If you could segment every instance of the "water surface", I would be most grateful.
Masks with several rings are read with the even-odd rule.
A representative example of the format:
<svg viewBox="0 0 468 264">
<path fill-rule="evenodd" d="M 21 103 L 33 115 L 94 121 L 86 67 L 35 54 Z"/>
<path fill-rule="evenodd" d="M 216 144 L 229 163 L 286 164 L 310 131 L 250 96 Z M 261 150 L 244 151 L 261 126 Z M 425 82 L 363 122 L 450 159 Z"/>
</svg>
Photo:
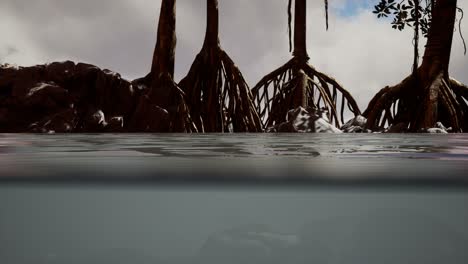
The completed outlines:
<svg viewBox="0 0 468 264">
<path fill-rule="evenodd" d="M 207 172 L 227 177 L 248 173 L 261 177 L 291 177 L 295 176 L 315 177 L 320 176 L 331 177 L 346 176 L 374 177 L 380 174 L 397 177 L 420 175 L 442 177 L 460 176 L 468 166 L 468 136 L 463 134 L 457 135 L 401 134 L 347 134 L 339 135 L 317 134 L 239 134 L 231 135 L 209 134 L 205 135 L 147 134 L 86 134 L 62 135 L 2 134 L 0 138 L 0 175 L 35 176 L 49 176 L 53 175 L 64 177 L 77 174 L 95 177 L 113 177 L 136 178 L 146 176 L 178 174 L 186 175 Z"/>
</svg>

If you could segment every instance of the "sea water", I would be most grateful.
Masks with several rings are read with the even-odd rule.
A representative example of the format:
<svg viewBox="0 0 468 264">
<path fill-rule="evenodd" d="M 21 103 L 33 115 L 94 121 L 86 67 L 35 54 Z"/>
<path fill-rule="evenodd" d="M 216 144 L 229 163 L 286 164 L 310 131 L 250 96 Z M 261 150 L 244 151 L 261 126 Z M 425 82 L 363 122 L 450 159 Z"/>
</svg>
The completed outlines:
<svg viewBox="0 0 468 264">
<path fill-rule="evenodd" d="M 396 263 L 419 264 L 435 263 L 468 264 L 468 190 L 464 180 L 468 154 L 468 137 L 464 135 L 277 135 L 256 134 L 224 135 L 9 135 L 0 135 L 0 263 L 15 264 L 109 263 L 116 264 L 212 264 L 257 263 L 280 264 L 330 263 L 343 264 L 368 263 L 379 264 Z"/>
<path fill-rule="evenodd" d="M 468 166 L 468 135 L 390 134 L 342 134 L 338 135 L 320 134 L 232 134 L 228 135 L 214 134 L 199 135 L 161 134 L 86 134 L 64 135 L 0 134 L 0 176 L 46 177 L 55 176 L 59 178 L 76 177 L 85 177 L 89 179 L 107 177 L 113 178 L 136 179 L 143 177 L 168 177 L 175 175 L 186 178 L 191 175 L 211 173 L 214 178 L 257 177 L 270 178 L 307 177 L 311 178 L 324 177 L 378 177 L 378 176 L 406 178 L 417 175 L 423 177 L 442 177 L 463 176 Z"/>
</svg>

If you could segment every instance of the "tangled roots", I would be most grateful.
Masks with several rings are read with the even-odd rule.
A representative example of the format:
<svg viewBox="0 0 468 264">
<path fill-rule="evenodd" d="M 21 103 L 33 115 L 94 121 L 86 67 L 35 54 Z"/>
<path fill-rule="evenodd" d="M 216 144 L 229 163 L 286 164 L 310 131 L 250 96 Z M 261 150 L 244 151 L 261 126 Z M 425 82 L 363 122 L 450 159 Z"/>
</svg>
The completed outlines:
<svg viewBox="0 0 468 264">
<path fill-rule="evenodd" d="M 259 114 L 262 120 L 262 124 L 264 128 L 270 127 L 284 122 L 288 111 L 301 106 L 305 108 L 309 107 L 324 108 L 329 112 L 331 123 L 340 128 L 345 122 L 345 114 L 351 113 L 354 117 L 361 114 L 356 102 L 348 91 L 346 90 L 332 78 L 316 70 L 311 65 L 294 58 L 283 66 L 264 77 L 252 90 L 256 107 Z"/>
<path fill-rule="evenodd" d="M 440 73 L 431 82 L 418 82 L 411 76 L 407 78 L 396 86 L 384 88 L 373 98 L 364 114 L 368 119 L 367 128 L 373 130 L 381 130 L 385 128 L 400 124 L 404 124 L 411 132 L 418 132 L 433 127 L 439 122 L 452 127 L 452 132 L 461 132 L 467 129 L 468 106 L 467 102 L 468 98 L 468 87 L 453 79 L 444 78 L 444 74 Z M 429 83 L 427 86 L 423 83 Z"/>
<path fill-rule="evenodd" d="M 156 132 L 160 133 L 173 132 L 177 133 L 184 132 L 197 132 L 196 128 L 190 117 L 187 104 L 186 105 L 184 92 L 178 87 L 169 74 L 161 74 L 156 81 L 148 81 L 149 77 L 141 82 L 146 83 L 150 88 L 148 93 L 141 96 L 134 113 L 129 126 L 131 132 Z"/>
<path fill-rule="evenodd" d="M 154 94 L 157 101 L 157 105 L 161 106 L 169 112 L 170 120 L 170 132 L 196 132 L 197 129 L 191 119 L 188 106 L 185 99 L 185 94 L 169 76 L 161 76 L 157 85 L 160 89 L 162 88 L 168 91 L 164 93 L 160 93 L 155 89 L 153 89 L 152 92 Z"/>
<path fill-rule="evenodd" d="M 186 94 L 186 99 L 190 109 L 191 116 L 200 132 L 258 132 L 262 131 L 260 120 L 252 100 L 252 96 L 249 88 L 240 71 L 231 59 L 220 47 L 204 49 L 196 58 L 187 76 L 179 83 Z"/>
</svg>

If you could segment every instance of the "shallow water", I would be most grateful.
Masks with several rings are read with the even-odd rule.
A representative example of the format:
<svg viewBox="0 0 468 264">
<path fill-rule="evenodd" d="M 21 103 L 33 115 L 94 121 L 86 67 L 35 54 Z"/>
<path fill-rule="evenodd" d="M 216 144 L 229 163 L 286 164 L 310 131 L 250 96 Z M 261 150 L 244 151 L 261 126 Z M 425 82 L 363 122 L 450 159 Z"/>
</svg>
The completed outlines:
<svg viewBox="0 0 468 264">
<path fill-rule="evenodd" d="M 237 177 L 240 173 L 266 178 L 309 177 L 374 177 L 380 174 L 392 177 L 406 177 L 412 175 L 441 177 L 450 176 L 462 176 L 468 167 L 468 135 L 388 134 L 349 134 L 339 135 L 317 134 L 247 134 L 225 135 L 213 134 L 201 135 L 149 134 L 115 134 L 109 135 L 89 134 L 63 135 L 1 134 L 0 139 L 0 175 L 11 175 L 28 177 L 51 176 L 65 177 L 78 174 L 85 177 L 108 177 L 132 179 L 165 175 L 182 175 L 186 177 L 200 173 L 210 173 L 218 177 Z"/>
<path fill-rule="evenodd" d="M 415 264 L 468 264 L 468 211 L 466 207 L 468 195 L 465 173 L 468 156 L 468 135 L 279 135 L 257 134 L 223 135 L 26 135 L 2 134 L 0 140 L 0 263 L 17 264 L 107 263 L 120 264 L 227 264 L 242 263 L 255 264 L 314 263 L 321 264 L 392 263 Z M 357 182 L 352 189 L 320 184 L 316 181 L 299 181 L 300 185 L 281 185 L 291 178 L 322 179 L 329 183 Z M 262 179 L 261 184 L 281 179 L 276 186 L 219 184 L 221 179 Z M 459 188 L 432 181 L 424 186 L 407 184 L 415 179 L 456 179 L 463 187 Z M 146 185 L 147 180 L 175 179 L 203 183 L 195 185 Z M 398 184 L 379 186 L 364 184 L 368 180 L 398 179 Z M 125 183 L 138 182 L 144 185 L 112 185 L 123 178 Z M 100 181 L 97 185 L 75 184 L 77 180 L 93 183 L 96 178 Z M 207 174 L 218 184 L 204 185 Z"/>
</svg>

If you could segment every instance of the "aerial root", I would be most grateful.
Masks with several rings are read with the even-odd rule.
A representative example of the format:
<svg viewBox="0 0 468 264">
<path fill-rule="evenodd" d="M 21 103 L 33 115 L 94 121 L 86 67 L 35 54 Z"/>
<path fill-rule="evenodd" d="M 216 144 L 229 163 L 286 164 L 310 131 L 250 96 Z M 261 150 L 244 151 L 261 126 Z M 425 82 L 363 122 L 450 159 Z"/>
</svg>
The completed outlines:
<svg viewBox="0 0 468 264">
<path fill-rule="evenodd" d="M 148 93 L 141 96 L 134 113 L 129 123 L 130 131 L 137 132 L 159 132 L 157 133 L 173 132 L 177 133 L 182 132 L 188 133 L 192 132 L 196 132 L 196 126 L 192 121 L 189 113 L 187 104 L 185 100 L 185 94 L 177 85 L 169 74 L 161 74 L 156 81 L 146 81 L 151 88 Z"/>
<path fill-rule="evenodd" d="M 255 109 L 249 87 L 238 68 L 226 53 L 219 48 L 205 49 L 197 56 L 187 76 L 180 82 L 180 86 L 184 89 L 189 106 L 191 115 L 200 131 L 201 132 L 258 132 L 262 131 L 260 119 Z"/>
<path fill-rule="evenodd" d="M 394 86 L 388 86 L 380 90 L 370 102 L 367 109 L 363 114 L 367 119 L 367 124 L 366 128 L 375 131 L 383 130 L 384 128 L 389 127 L 403 123 L 407 128 L 419 118 L 418 113 L 432 113 L 433 103 L 437 102 L 437 98 L 434 98 L 435 93 L 428 92 L 424 98 L 415 98 L 413 95 L 414 83 L 412 78 L 408 77 L 400 83 Z M 425 102 L 416 107 L 417 102 L 422 100 Z M 433 85 L 431 85 L 428 90 L 432 89 Z"/>
<path fill-rule="evenodd" d="M 162 107 L 168 110 L 170 117 L 171 125 L 170 132 L 196 132 L 197 129 L 192 120 L 190 116 L 189 109 L 187 104 L 185 100 L 185 94 L 177 84 L 168 76 L 162 75 L 157 86 L 162 87 L 167 92 L 167 96 L 163 96 L 167 99 L 164 101 L 157 99 L 157 105 Z M 161 93 L 158 92 L 159 89 L 152 90 L 153 95 L 150 94 L 150 97 L 157 98 L 161 98 Z"/>
<path fill-rule="evenodd" d="M 463 113 L 464 119 L 468 117 L 468 86 L 467 86 L 456 80 L 450 77 L 449 81 L 449 85 L 451 89 L 454 93 L 454 95 L 462 113 Z M 463 124 L 464 131 L 468 131 L 468 123 L 467 125 L 465 120 L 464 126 Z"/>
<path fill-rule="evenodd" d="M 262 120 L 262 124 L 265 128 L 273 126 L 285 121 L 287 112 L 300 106 L 305 107 L 325 108 L 330 113 L 330 120 L 336 127 L 340 127 L 345 121 L 345 108 L 355 116 L 360 115 L 361 113 L 357 104 L 348 91 L 346 90 L 332 78 L 316 70 L 308 64 L 295 58 L 293 58 L 284 65 L 271 73 L 265 76 L 252 90 L 255 105 Z"/>
<path fill-rule="evenodd" d="M 443 74 L 438 74 L 435 79 L 426 86 L 415 82 L 411 76 L 399 84 L 391 87 L 386 87 L 377 93 L 377 94 L 370 102 L 368 107 L 363 115 L 368 118 L 367 128 L 373 130 L 382 130 L 388 127 L 403 123 L 412 132 L 417 132 L 435 126 L 437 122 L 441 122 L 445 125 L 450 125 L 454 132 L 461 132 L 466 126 L 466 119 L 465 117 L 468 112 L 468 105 L 466 100 L 468 95 L 468 87 L 453 79 L 446 81 Z M 419 91 L 424 91 L 421 97 Z"/>
</svg>

